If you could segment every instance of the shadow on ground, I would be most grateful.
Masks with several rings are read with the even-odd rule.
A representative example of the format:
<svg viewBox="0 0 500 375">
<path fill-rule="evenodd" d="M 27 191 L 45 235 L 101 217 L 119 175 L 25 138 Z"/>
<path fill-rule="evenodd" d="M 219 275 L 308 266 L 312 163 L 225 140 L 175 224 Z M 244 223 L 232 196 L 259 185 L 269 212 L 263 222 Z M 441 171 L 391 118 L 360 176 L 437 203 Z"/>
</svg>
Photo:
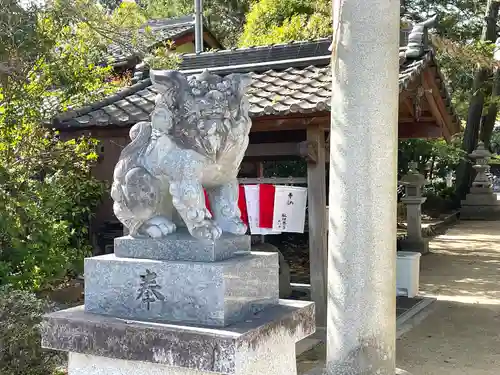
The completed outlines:
<svg viewBox="0 0 500 375">
<path fill-rule="evenodd" d="M 397 341 L 397 365 L 415 375 L 440 375 L 444 374 L 463 375 L 492 375 L 500 373 L 500 305 L 469 304 L 447 301 L 438 301 L 432 314 L 418 326 Z"/>
<path fill-rule="evenodd" d="M 500 222 L 484 222 L 464 221 L 452 228 L 445 234 L 434 239 L 430 245 L 432 253 L 421 258 L 420 286 L 422 294 L 438 298 L 433 313 L 419 325 L 398 340 L 397 347 L 397 365 L 416 375 L 440 375 L 444 374 L 463 375 L 492 375 L 500 373 Z"/>
<path fill-rule="evenodd" d="M 493 375 L 500 374 L 500 222 L 484 222 L 464 221 L 451 228 L 446 234 L 433 239 L 430 245 L 432 253 L 421 258 L 421 267 L 420 282 L 421 294 L 437 298 L 433 311 L 426 319 L 397 341 L 397 366 L 408 371 L 414 375 Z M 298 365 L 299 374 L 304 374 L 320 364 L 319 358 L 325 359 L 325 348 L 324 344 L 301 356 Z"/>
</svg>

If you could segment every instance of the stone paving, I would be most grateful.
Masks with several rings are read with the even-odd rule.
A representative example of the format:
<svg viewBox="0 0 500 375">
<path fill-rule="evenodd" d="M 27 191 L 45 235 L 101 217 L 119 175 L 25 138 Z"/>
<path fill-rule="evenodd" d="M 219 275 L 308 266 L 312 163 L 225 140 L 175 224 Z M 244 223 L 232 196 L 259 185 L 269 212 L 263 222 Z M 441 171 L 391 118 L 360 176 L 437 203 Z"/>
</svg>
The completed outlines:
<svg viewBox="0 0 500 375">
<path fill-rule="evenodd" d="M 474 221 L 464 221 L 449 229 L 446 234 L 436 237 L 430 244 L 431 254 L 421 257 L 421 268 L 420 285 L 422 295 L 437 298 L 433 312 L 418 325 L 397 340 L 397 366 L 406 370 L 415 375 L 440 375 L 444 374 L 463 375 L 492 375 L 500 373 L 500 222 Z M 298 366 L 299 374 L 305 374 L 324 362 L 325 346 L 319 346 L 299 357 Z"/>
</svg>

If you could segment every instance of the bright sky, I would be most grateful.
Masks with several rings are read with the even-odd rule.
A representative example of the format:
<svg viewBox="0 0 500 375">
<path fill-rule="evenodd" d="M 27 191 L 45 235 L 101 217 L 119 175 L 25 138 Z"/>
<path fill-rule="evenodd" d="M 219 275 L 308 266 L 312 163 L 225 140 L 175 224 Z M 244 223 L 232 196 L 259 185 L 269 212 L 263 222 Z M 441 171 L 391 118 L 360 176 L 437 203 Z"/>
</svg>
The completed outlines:
<svg viewBox="0 0 500 375">
<path fill-rule="evenodd" d="M 19 0 L 19 2 L 20 6 L 24 8 L 25 7 L 30 6 L 28 5 L 34 4 L 39 6 L 45 4 L 45 0 Z"/>
</svg>

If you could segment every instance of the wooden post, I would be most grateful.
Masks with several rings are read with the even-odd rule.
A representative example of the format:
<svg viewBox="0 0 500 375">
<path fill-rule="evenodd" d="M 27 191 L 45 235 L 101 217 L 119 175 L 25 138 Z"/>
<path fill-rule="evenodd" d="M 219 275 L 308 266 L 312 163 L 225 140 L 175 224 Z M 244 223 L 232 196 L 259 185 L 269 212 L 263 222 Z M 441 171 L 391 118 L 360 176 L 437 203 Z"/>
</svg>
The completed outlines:
<svg viewBox="0 0 500 375">
<path fill-rule="evenodd" d="M 307 129 L 307 141 L 314 145 L 317 149 L 317 156 L 316 163 L 312 162 L 308 162 L 307 173 L 308 195 L 309 246 L 310 268 L 311 300 L 315 302 L 316 314 L 316 326 L 318 330 L 326 327 L 326 312 L 327 302 L 326 298 L 327 282 L 327 231 L 325 211 L 326 209 L 326 172 L 325 133 L 323 129 L 318 126 Z"/>
<path fill-rule="evenodd" d="M 264 166 L 263 162 L 258 162 L 256 163 L 257 177 L 261 178 L 264 177 Z M 265 235 L 261 235 L 260 238 L 261 243 L 264 244 L 266 241 Z"/>
</svg>

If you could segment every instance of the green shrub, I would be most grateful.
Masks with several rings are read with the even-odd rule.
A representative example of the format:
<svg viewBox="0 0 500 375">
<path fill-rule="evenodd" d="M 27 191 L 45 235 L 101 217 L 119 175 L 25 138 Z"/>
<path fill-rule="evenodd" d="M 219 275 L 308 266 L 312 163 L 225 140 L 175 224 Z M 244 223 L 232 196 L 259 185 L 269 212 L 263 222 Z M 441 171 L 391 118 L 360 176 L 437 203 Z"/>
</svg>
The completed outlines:
<svg viewBox="0 0 500 375">
<path fill-rule="evenodd" d="M 103 193 L 103 186 L 90 176 L 90 169 L 97 156 L 94 150 L 95 142 L 85 138 L 63 142 L 50 136 L 48 131 L 33 126 L 21 136 L 27 144 L 17 146 L 17 159 L 12 160 L 7 153 L 0 152 L 0 222 L 0 285 L 12 285 L 16 288 L 37 291 L 58 283 L 68 276 L 81 273 L 83 264 L 83 258 L 91 252 L 88 230 L 89 220 Z M 9 144 L 2 140 L 0 147 L 9 148 Z"/>
<path fill-rule="evenodd" d="M 90 177 L 91 166 L 97 161 L 96 142 L 88 138 L 67 141 L 58 139 L 58 135 L 46 126 L 58 113 L 90 103 L 118 89 L 107 84 L 112 68 L 99 65 L 102 60 L 101 47 L 110 43 L 103 40 L 102 34 L 91 31 L 109 24 L 109 18 L 102 14 L 97 3 L 86 1 L 58 1 L 24 7 L 17 1 L 2 2 L 3 8 L 0 17 L 2 28 L 2 47 L 0 51 L 0 61 L 5 68 L 0 73 L 0 285 L 11 285 L 17 289 L 36 291 L 48 288 L 67 276 L 81 271 L 84 255 L 90 252 L 88 224 L 91 213 L 99 200 L 103 190 L 100 184 Z"/>
<path fill-rule="evenodd" d="M 331 20 L 331 6 L 330 2 L 322 0 L 315 3 L 308 0 L 284 0 L 280 1 L 270 0 L 261 0 L 252 4 L 250 12 L 247 15 L 245 26 L 239 42 L 240 46 L 265 45 L 279 43 L 283 43 L 295 40 L 312 40 L 323 37 L 328 37 L 332 35 Z"/>
<path fill-rule="evenodd" d="M 426 197 L 426 201 L 423 203 L 422 208 L 423 212 L 433 217 L 439 217 L 443 213 L 447 212 L 453 209 L 455 205 L 455 187 L 447 187 L 443 181 L 439 183 L 435 183 L 426 187 L 422 196 Z"/>
<path fill-rule="evenodd" d="M 48 304 L 31 293 L 3 287 L 0 291 L 0 374 L 5 375 L 50 375 L 54 373 L 62 358 L 60 354 L 42 349 L 39 328 L 42 315 L 49 309 Z"/>
</svg>

